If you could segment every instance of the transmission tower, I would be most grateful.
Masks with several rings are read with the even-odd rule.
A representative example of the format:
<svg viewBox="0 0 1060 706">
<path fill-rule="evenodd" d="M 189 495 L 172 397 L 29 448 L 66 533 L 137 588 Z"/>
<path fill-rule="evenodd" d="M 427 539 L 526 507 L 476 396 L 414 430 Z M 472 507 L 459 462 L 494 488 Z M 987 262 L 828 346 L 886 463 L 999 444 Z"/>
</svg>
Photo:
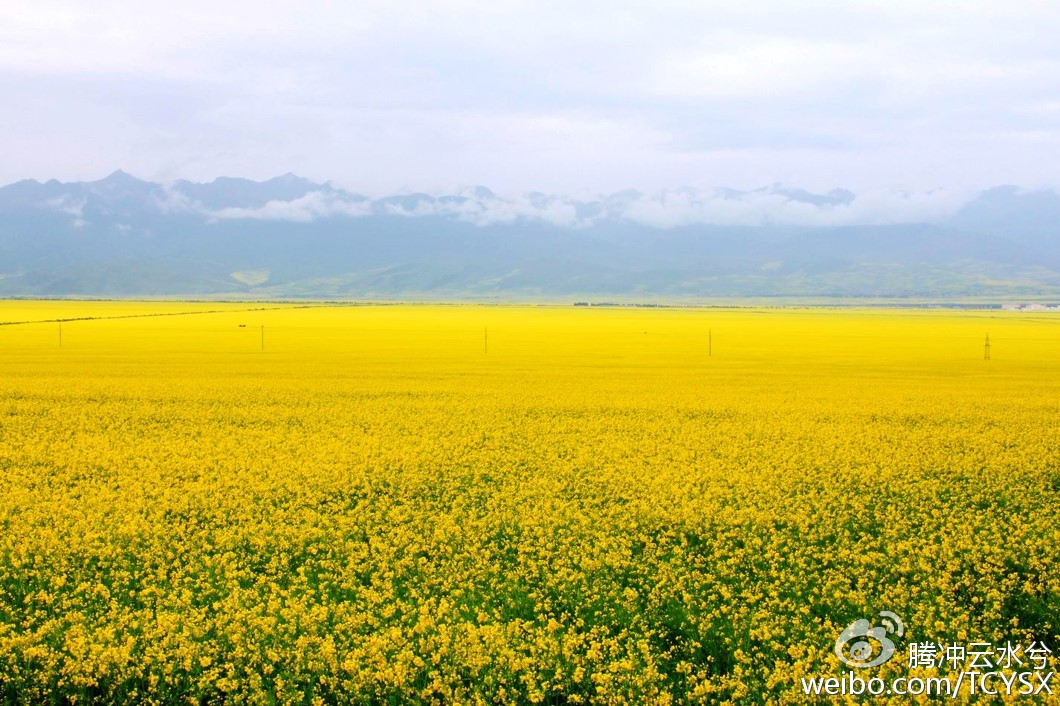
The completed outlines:
<svg viewBox="0 0 1060 706">
<path fill-rule="evenodd" d="M 986 335 L 984 350 L 984 360 L 991 360 L 990 343 L 989 334 Z"/>
</svg>

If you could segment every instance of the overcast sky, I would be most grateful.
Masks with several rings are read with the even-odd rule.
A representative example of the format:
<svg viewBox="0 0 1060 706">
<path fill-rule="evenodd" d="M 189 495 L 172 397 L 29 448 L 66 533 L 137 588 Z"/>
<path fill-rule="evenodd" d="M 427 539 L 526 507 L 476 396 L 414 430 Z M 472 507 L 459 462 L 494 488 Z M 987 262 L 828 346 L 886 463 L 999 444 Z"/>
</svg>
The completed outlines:
<svg viewBox="0 0 1060 706">
<path fill-rule="evenodd" d="M 0 13 L 0 183 L 24 178 L 97 179 L 118 168 L 155 181 L 240 176 L 262 179 L 290 171 L 371 195 L 403 189 L 446 190 L 478 182 L 504 192 L 651 189 L 683 185 L 751 188 L 777 181 L 812 189 L 971 189 L 1005 183 L 1060 187 L 1060 4 L 1053 0 L 963 1 L 690 2 L 470 2 L 377 2 L 301 0 L 278 9 L 261 1 L 1 0 Z"/>
</svg>

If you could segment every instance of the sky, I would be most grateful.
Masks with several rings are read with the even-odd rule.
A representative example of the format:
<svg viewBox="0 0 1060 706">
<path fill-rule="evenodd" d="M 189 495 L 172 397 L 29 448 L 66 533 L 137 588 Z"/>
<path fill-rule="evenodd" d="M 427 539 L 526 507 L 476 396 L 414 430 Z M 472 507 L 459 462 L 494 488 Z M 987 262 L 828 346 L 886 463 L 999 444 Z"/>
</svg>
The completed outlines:
<svg viewBox="0 0 1060 706">
<path fill-rule="evenodd" d="M 1032 188 L 1060 186 L 1060 4 L 1054 0 L 771 2 L 670 1 L 385 2 L 302 0 L 297 3 L 185 0 L 181 2 L 2 0 L 0 15 L 0 184 L 22 179 L 93 180 L 120 168 L 151 181 L 208 180 L 223 175 L 263 179 L 289 172 L 371 195 L 407 190 L 444 191 L 480 183 L 500 192 L 594 193 L 682 186 L 752 188 L 776 182 L 816 190 L 967 190 L 1012 183 Z"/>
</svg>

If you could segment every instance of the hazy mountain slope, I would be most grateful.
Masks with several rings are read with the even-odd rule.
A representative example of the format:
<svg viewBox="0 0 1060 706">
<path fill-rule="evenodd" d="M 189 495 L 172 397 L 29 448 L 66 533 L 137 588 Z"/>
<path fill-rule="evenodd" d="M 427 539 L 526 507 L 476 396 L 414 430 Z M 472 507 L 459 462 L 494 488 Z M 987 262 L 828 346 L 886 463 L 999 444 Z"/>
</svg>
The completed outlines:
<svg viewBox="0 0 1060 706">
<path fill-rule="evenodd" d="M 893 296 L 1050 295 L 1060 293 L 1060 196 L 1051 192 L 1025 192 L 1010 186 L 993 189 L 933 222 L 900 222 L 914 200 L 898 195 L 892 207 L 867 208 L 860 197 L 839 188 L 825 195 L 774 185 L 753 191 L 679 189 L 652 195 L 632 191 L 581 199 L 535 193 L 507 200 L 480 186 L 449 195 L 403 194 L 371 199 L 289 174 L 263 182 L 221 177 L 206 185 L 182 181 L 164 187 L 117 172 L 98 182 L 72 183 L 24 181 L 0 188 L 0 294 L 23 296 L 108 296 L 244 294 L 255 296 L 401 297 L 520 296 Z"/>
</svg>

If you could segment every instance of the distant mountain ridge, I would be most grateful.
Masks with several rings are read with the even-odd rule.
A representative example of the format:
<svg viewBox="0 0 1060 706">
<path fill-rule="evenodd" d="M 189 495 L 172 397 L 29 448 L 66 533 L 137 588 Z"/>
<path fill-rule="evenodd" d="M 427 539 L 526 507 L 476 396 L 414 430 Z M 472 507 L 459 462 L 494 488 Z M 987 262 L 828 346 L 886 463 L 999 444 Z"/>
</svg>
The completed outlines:
<svg viewBox="0 0 1060 706">
<path fill-rule="evenodd" d="M 776 184 L 753 190 L 679 188 L 650 193 L 632 190 L 579 198 L 535 192 L 507 198 L 479 185 L 448 194 L 406 193 L 373 198 L 289 174 L 261 182 L 222 176 L 211 182 L 151 183 L 119 171 L 95 182 L 22 181 L 0 188 L 0 296 L 153 296 L 232 295 L 270 297 L 433 298 L 698 297 L 759 296 L 880 297 L 1060 296 L 1060 194 L 1001 186 L 967 198 L 945 192 L 861 194 L 838 188 L 822 194 Z"/>
</svg>

